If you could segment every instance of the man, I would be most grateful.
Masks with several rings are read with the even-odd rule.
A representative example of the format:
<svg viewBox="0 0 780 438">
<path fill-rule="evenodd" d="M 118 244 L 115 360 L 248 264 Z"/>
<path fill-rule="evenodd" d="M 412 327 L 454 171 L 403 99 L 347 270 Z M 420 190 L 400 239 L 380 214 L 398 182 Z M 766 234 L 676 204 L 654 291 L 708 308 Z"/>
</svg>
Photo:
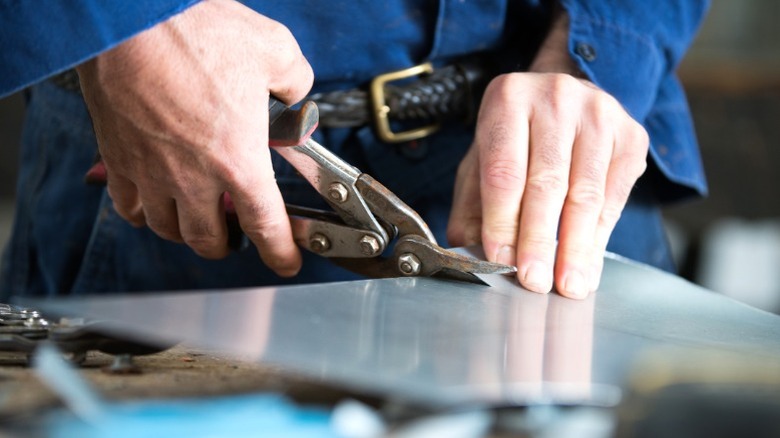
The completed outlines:
<svg viewBox="0 0 780 438">
<path fill-rule="evenodd" d="M 230 0 L 137 2 L 129 6 L 83 3 L 69 8 L 55 3 L 45 12 L 2 1 L 4 35 L 2 94 L 75 65 L 108 178 L 107 192 L 79 184 L 96 148 L 82 98 L 47 81 L 31 89 L 14 236 L 4 258 L 3 295 L 17 293 L 43 295 L 274 284 L 285 280 L 322 281 L 350 278 L 317 257 L 302 255 L 293 242 L 283 202 L 312 202 L 290 168 L 268 151 L 267 103 L 269 93 L 291 105 L 308 95 L 315 73 L 315 92 L 361 88 L 376 75 L 429 61 L 440 66 L 487 52 L 515 69 L 493 77 L 482 97 L 475 129 L 456 124 L 416 142 L 392 146 L 377 140 L 372 127 L 319 129 L 318 139 L 352 164 L 376 177 L 420 212 L 443 241 L 445 228 L 450 245 L 482 244 L 488 259 L 518 266 L 518 282 L 541 294 L 553 289 L 570 298 L 582 298 L 597 288 L 604 249 L 672 270 L 657 202 L 706 190 L 687 107 L 673 71 L 707 8 L 704 1 L 646 5 L 567 0 L 554 4 L 529 1 L 508 5 L 499 0 L 476 2 L 394 0 L 389 2 L 247 2 L 247 6 Z M 273 276 L 251 252 L 229 253 L 223 199 L 229 193 L 244 231 Z"/>
</svg>

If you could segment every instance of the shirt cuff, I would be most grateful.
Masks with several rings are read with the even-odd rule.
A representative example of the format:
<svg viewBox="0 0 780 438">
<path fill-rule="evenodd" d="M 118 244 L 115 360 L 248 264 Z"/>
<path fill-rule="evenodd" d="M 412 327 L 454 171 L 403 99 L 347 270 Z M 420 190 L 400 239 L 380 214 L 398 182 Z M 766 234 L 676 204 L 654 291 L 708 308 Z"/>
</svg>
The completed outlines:
<svg viewBox="0 0 780 438">
<path fill-rule="evenodd" d="M 646 118 L 652 107 L 665 72 L 664 59 L 660 50 L 649 38 L 613 24 L 575 16 L 570 18 L 569 43 L 569 52 L 579 68 L 592 82 L 616 98 L 626 109 L 629 114 L 640 122 Z"/>
<path fill-rule="evenodd" d="M 179 13 L 198 2 L 198 0 L 141 0 L 106 2 L 94 0 L 53 0 L 40 4 L 36 2 L 4 2 L 0 3 L 0 81 L 0 97 L 10 94 L 53 75 L 78 65 L 115 46 L 137 34 Z"/>
</svg>

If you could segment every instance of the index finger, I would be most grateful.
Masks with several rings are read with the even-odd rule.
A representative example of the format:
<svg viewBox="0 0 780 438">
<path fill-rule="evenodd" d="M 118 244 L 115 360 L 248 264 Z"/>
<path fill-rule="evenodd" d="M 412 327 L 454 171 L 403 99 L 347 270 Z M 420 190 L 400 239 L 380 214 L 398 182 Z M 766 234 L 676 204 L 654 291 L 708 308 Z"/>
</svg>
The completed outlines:
<svg viewBox="0 0 780 438">
<path fill-rule="evenodd" d="M 482 240 L 485 253 L 488 260 L 510 265 L 516 265 L 516 247 L 520 206 L 524 191 L 528 158 L 528 119 L 522 106 L 507 104 L 511 100 L 495 94 L 506 93 L 498 82 L 498 87 L 487 89 L 480 112 L 475 137 L 475 145 L 479 152 L 480 196 L 482 205 Z"/>
<path fill-rule="evenodd" d="M 272 174 L 268 176 L 258 172 L 258 177 L 246 181 L 248 183 L 229 190 L 241 228 L 246 235 L 256 247 L 264 264 L 281 276 L 287 277 L 295 275 L 301 268 L 301 257 L 300 252 L 294 242 L 289 218 L 286 212 L 284 202 Z"/>
<path fill-rule="evenodd" d="M 277 185 L 271 160 L 271 151 L 267 146 L 268 130 L 266 111 L 266 121 L 258 126 L 260 133 L 254 136 L 250 135 L 238 140 L 251 146 L 240 149 L 244 152 L 233 161 L 233 167 L 225 170 L 227 190 L 233 203 L 240 227 L 249 240 L 255 245 L 264 264 L 280 275 L 287 277 L 295 275 L 301 268 L 301 257 L 300 252 L 294 242 L 291 227 L 282 196 Z M 267 108 L 268 104 L 265 100 L 262 108 Z"/>
</svg>

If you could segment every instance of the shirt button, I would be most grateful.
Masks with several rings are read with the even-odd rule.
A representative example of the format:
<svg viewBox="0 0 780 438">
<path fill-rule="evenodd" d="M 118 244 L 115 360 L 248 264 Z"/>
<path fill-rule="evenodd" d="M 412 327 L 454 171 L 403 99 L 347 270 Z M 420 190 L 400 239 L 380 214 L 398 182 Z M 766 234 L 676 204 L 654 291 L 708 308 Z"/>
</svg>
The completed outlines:
<svg viewBox="0 0 780 438">
<path fill-rule="evenodd" d="M 589 44 L 580 42 L 576 45 L 575 52 L 586 61 L 591 62 L 596 59 L 596 51 L 594 47 Z"/>
</svg>

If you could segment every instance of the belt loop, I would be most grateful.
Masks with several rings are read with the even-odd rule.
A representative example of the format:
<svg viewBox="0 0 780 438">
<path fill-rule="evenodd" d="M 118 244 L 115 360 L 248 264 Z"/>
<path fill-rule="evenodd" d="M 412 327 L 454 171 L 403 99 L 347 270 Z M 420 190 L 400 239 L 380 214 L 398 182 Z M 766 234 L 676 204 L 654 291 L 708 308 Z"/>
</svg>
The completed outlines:
<svg viewBox="0 0 780 438">
<path fill-rule="evenodd" d="M 430 51 L 426 59 L 432 60 L 438 57 L 442 43 L 443 36 L 445 32 L 444 29 L 444 25 L 447 13 L 447 0 L 439 0 L 439 5 L 432 46 Z"/>
<path fill-rule="evenodd" d="M 503 38 L 508 5 L 512 1 L 502 0 L 484 0 L 474 1 L 452 0 L 439 0 L 439 9 L 431 51 L 426 59 L 433 61 L 463 56 L 472 53 L 487 51 L 498 46 Z"/>
</svg>

